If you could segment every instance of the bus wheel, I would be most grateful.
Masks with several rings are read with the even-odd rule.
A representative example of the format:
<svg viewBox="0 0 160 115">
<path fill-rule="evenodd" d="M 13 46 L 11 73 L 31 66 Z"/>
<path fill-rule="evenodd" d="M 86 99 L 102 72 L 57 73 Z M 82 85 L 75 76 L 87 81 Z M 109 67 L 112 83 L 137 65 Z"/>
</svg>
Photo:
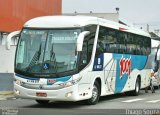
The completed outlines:
<svg viewBox="0 0 160 115">
<path fill-rule="evenodd" d="M 36 102 L 42 105 L 48 104 L 49 102 L 49 100 L 36 100 Z"/>
<path fill-rule="evenodd" d="M 135 86 L 135 90 L 132 91 L 132 94 L 135 96 L 139 95 L 140 89 L 140 80 L 141 79 L 137 78 Z"/>
<path fill-rule="evenodd" d="M 87 104 L 92 105 L 94 105 L 98 103 L 100 95 L 100 87 L 98 82 L 96 80 L 93 86 L 92 93 L 92 97 L 91 98 L 87 100 Z"/>
</svg>

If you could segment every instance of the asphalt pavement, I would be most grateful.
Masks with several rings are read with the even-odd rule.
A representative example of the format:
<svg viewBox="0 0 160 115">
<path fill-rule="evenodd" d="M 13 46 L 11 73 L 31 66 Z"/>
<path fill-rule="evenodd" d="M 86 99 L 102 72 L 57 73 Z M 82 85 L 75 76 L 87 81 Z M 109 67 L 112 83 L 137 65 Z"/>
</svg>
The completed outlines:
<svg viewBox="0 0 160 115">
<path fill-rule="evenodd" d="M 15 115 L 64 115 L 83 115 L 81 114 L 88 115 L 134 115 L 160 115 L 160 89 L 158 89 L 155 94 L 150 91 L 147 93 L 143 90 L 142 89 L 139 96 L 128 96 L 124 94 L 113 95 L 102 97 L 101 98 L 98 104 L 94 105 L 86 105 L 83 101 L 77 102 L 52 102 L 46 105 L 41 105 L 37 104 L 35 100 L 21 99 L 17 99 L 13 97 L 6 98 L 8 99 L 6 100 L 1 100 L 0 103 L 0 113 L 11 113 Z M 3 115 L 7 115 L 6 114 L 3 114 Z M 11 114 L 7 114 L 8 115 L 10 115 Z"/>
</svg>

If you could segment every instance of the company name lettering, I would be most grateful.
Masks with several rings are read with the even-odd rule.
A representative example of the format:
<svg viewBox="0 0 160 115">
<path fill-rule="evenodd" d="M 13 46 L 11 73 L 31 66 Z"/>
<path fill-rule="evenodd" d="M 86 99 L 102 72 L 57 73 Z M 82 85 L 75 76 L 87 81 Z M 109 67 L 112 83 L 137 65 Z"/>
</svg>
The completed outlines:
<svg viewBox="0 0 160 115">
<path fill-rule="evenodd" d="M 48 80 L 48 83 L 55 83 L 57 81 L 55 80 Z"/>
<path fill-rule="evenodd" d="M 122 57 L 119 64 L 120 64 L 120 77 L 121 79 L 123 74 L 127 74 L 130 75 L 131 69 L 131 57 L 129 58 L 125 58 L 127 59 L 123 58 L 123 55 Z"/>
</svg>

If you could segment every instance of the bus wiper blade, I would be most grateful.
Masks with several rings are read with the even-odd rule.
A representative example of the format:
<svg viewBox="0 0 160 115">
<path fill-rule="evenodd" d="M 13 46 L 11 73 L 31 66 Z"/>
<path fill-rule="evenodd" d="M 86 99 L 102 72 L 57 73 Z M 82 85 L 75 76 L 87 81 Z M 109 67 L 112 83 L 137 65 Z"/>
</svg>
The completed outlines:
<svg viewBox="0 0 160 115">
<path fill-rule="evenodd" d="M 55 70 L 57 74 L 57 66 L 55 53 L 53 49 L 54 45 L 54 43 L 52 43 L 52 48 L 50 52 L 50 63 L 52 63 L 53 61 L 54 66 L 52 66 L 56 69 Z"/>
<path fill-rule="evenodd" d="M 32 66 L 36 64 L 36 63 L 39 59 L 41 54 L 41 44 L 40 44 L 38 52 L 37 50 L 33 57 L 28 67 L 26 67 L 26 71 L 28 71 Z"/>
<path fill-rule="evenodd" d="M 41 44 L 43 43 L 41 43 L 39 48 L 38 55 L 38 60 L 39 60 L 41 53 L 41 48 L 42 50 L 41 46 L 42 48 Z"/>
</svg>

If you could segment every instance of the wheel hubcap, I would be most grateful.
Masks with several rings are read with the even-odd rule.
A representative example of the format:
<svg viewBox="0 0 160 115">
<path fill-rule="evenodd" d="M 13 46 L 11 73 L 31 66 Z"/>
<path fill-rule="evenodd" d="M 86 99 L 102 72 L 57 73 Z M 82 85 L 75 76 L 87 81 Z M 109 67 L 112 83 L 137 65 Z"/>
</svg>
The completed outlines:
<svg viewBox="0 0 160 115">
<path fill-rule="evenodd" d="M 136 86 L 136 91 L 138 94 L 139 90 L 139 83 L 137 81 Z"/>
<path fill-rule="evenodd" d="M 96 86 L 94 84 L 92 92 L 92 99 L 91 99 L 93 103 L 97 98 L 98 96 L 98 90 Z"/>
</svg>

